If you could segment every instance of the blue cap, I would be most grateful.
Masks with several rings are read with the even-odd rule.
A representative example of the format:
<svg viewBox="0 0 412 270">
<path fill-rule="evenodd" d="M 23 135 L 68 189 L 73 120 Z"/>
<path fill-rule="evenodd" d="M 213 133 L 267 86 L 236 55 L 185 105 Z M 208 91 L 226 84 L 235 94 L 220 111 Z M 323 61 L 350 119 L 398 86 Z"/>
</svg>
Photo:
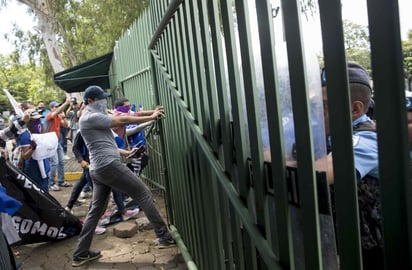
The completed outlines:
<svg viewBox="0 0 412 270">
<path fill-rule="evenodd" d="M 87 87 L 86 89 L 83 98 L 86 105 L 88 104 L 87 100 L 90 99 L 94 100 L 97 99 L 106 99 L 106 98 L 111 96 L 111 94 L 105 92 L 101 87 L 94 85 Z"/>
<path fill-rule="evenodd" d="M 60 106 L 60 103 L 56 102 L 57 101 L 53 101 L 49 103 L 49 108 L 58 107 Z"/>
<path fill-rule="evenodd" d="M 372 91 L 372 87 L 370 83 L 370 78 L 368 73 L 366 69 L 360 65 L 356 63 L 352 62 L 348 62 L 347 65 L 348 77 L 349 83 L 357 83 L 362 84 L 366 86 Z M 321 74 L 321 78 L 322 86 L 326 86 L 326 75 L 325 70 L 323 67 Z"/>
</svg>

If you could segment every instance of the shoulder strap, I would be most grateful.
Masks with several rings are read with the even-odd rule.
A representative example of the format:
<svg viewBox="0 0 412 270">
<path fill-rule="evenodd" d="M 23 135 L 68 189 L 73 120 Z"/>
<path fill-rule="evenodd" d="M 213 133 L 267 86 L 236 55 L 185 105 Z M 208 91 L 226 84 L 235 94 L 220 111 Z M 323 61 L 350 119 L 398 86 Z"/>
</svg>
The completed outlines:
<svg viewBox="0 0 412 270">
<path fill-rule="evenodd" d="M 365 121 L 367 122 L 363 122 L 359 123 L 353 127 L 353 131 L 371 131 L 376 132 L 376 124 L 377 123 L 373 122 Z"/>
</svg>

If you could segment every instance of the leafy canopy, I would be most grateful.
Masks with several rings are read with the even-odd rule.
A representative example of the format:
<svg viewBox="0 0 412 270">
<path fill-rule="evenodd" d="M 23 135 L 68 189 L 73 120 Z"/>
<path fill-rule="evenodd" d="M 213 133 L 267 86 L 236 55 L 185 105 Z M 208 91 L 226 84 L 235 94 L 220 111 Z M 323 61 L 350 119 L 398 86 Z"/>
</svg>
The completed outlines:
<svg viewBox="0 0 412 270">
<path fill-rule="evenodd" d="M 411 85 L 412 83 L 412 31 L 411 29 L 408 33 L 408 40 L 402 42 L 404 43 L 402 43 L 404 62 L 404 71 L 405 77 L 407 80 L 407 87 L 409 91 L 412 91 Z"/>
<path fill-rule="evenodd" d="M 71 67 L 104 54 L 112 50 L 116 41 L 121 35 L 148 6 L 149 0 L 134 1 L 88 0 L 81 1 L 75 0 L 54 0 L 46 1 L 49 5 L 48 23 L 52 24 L 53 28 L 58 39 L 58 48 L 66 68 Z M 64 100 L 64 92 L 55 85 L 52 80 L 54 72 L 51 66 L 46 50 L 45 45 L 42 40 L 40 30 L 36 27 L 31 32 L 24 32 L 15 25 L 6 36 L 14 45 L 15 49 L 11 55 L 0 55 L 0 87 L 9 89 L 17 101 L 32 100 L 35 105 L 39 101 Z M 37 0 L 17 0 L 27 6 L 29 15 L 36 14 Z M 6 95 L 0 90 L 0 112 L 8 107 Z M 5 1 L 0 1 L 0 8 L 5 8 L 7 4 Z"/>
</svg>

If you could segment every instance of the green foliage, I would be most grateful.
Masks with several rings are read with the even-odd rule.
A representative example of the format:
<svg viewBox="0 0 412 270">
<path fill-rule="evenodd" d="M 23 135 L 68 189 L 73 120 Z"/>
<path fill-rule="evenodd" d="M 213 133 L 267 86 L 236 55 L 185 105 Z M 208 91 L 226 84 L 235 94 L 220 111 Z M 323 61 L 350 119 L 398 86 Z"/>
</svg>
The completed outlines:
<svg viewBox="0 0 412 270">
<path fill-rule="evenodd" d="M 368 28 L 365 26 L 359 25 L 350 21 L 344 19 L 343 24 L 345 40 L 345 45 L 346 49 L 369 49 L 369 37 Z"/>
<path fill-rule="evenodd" d="M 363 66 L 371 73 L 371 69 L 369 33 L 366 26 L 359 25 L 347 20 L 343 21 L 344 34 L 346 53 L 346 57 L 348 61 L 356 62 Z"/>
<path fill-rule="evenodd" d="M 61 35 L 61 41 L 62 51 L 67 67 L 73 66 L 70 59 L 68 44 L 75 54 L 76 62 L 81 63 L 104 54 L 112 50 L 117 39 L 121 36 L 122 32 L 126 30 L 144 9 L 148 7 L 148 1 L 113 1 L 89 0 L 85 1 L 67 0 L 60 0 L 56 1 L 50 1 L 51 7 L 59 26 L 56 31 Z"/>
<path fill-rule="evenodd" d="M 407 86 L 409 91 L 412 91 L 411 87 L 412 81 L 412 31 L 411 29 L 408 33 L 408 40 L 404 41 L 403 40 L 402 47 L 403 51 L 404 71 L 405 79 L 407 79 L 408 86 Z"/>
<path fill-rule="evenodd" d="M 59 47 L 67 69 L 76 65 L 104 54 L 112 50 L 117 39 L 148 6 L 150 0 L 128 1 L 94 0 L 54 0 L 48 2 L 50 6 L 50 20 L 58 37 Z M 24 32 L 15 25 L 7 37 L 15 46 L 14 52 L 7 56 L 0 55 L 0 88 L 8 88 L 17 101 L 32 100 L 35 104 L 41 100 L 47 102 L 53 100 L 61 100 L 64 96 L 64 92 L 55 85 L 52 80 L 54 73 L 39 32 Z M 5 110 L 8 105 L 7 97 L 0 90 L 0 110 Z M 37 0 L 17 0 L 22 3 L 37 7 Z M 28 13 L 34 14 L 33 10 L 28 7 Z"/>
<path fill-rule="evenodd" d="M 50 86 L 50 82 L 47 82 L 45 75 L 39 67 L 29 62 L 22 64 L 15 60 L 15 55 L 5 56 L 0 55 L 0 89 L 1 87 L 0 96 L 0 111 L 12 110 L 7 98 L 2 89 L 4 88 L 9 90 L 12 95 L 18 102 L 31 101 L 36 104 L 41 100 L 47 101 L 56 100 L 60 100 L 64 95 L 63 91 L 58 89 L 55 85 Z"/>
</svg>

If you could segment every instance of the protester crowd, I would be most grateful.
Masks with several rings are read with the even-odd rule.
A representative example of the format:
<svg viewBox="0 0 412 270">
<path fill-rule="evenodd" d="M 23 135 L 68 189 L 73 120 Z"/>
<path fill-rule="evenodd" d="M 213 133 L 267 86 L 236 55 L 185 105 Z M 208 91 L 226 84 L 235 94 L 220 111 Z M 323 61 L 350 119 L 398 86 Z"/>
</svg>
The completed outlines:
<svg viewBox="0 0 412 270">
<path fill-rule="evenodd" d="M 94 186 L 90 173 L 89 149 L 80 132 L 79 120 L 87 102 L 94 103 L 93 93 L 89 101 L 86 97 L 83 102 L 78 103 L 76 97 L 67 95 L 64 102 L 51 101 L 46 109 L 45 102 L 40 101 L 37 106 L 28 101 L 17 104 L 10 116 L 6 125 L 2 114 L 2 133 L 9 136 L 2 136 L 3 146 L 3 157 L 7 158 L 15 167 L 19 169 L 33 182 L 46 193 L 53 192 L 58 192 L 63 188 L 73 187 L 64 178 L 64 162 L 72 158 L 77 160 L 83 171 L 80 179 L 76 183 L 66 207 L 66 211 L 73 214 L 73 207 L 78 206 L 85 202 L 84 198 L 92 197 L 91 192 Z M 144 128 L 150 126 L 163 111 L 159 109 L 148 111 L 130 112 L 131 106 L 127 99 L 121 98 L 116 104 L 120 102 L 122 106 L 114 106 L 113 110 L 103 109 L 103 113 L 107 110 L 114 118 L 123 115 L 130 115 L 134 119 L 127 119 L 130 122 L 119 121 L 116 129 L 108 128 L 118 150 L 113 156 L 123 156 L 122 161 L 130 176 L 125 175 L 129 180 L 129 184 L 135 185 L 138 192 L 130 194 L 134 187 L 112 189 L 109 183 L 108 187 L 112 192 L 119 213 L 116 222 L 136 217 L 140 210 L 140 205 L 135 203 L 130 206 L 130 201 L 140 202 L 147 211 L 146 216 L 154 222 L 157 234 L 160 238 L 160 245 L 167 246 L 175 244 L 169 233 L 166 226 L 153 204 L 149 191 L 137 176 L 141 173 L 142 168 L 141 163 L 135 161 L 141 159 L 145 152 Z M 74 255 L 73 266 L 78 266 L 90 260 L 89 255 L 95 253 L 81 249 Z M 92 212 L 99 208 L 99 217 L 103 215 L 107 205 L 99 199 L 95 200 L 94 195 L 88 209 Z M 46 148 L 40 140 L 55 141 L 56 145 L 53 153 L 44 153 L 39 159 L 39 153 Z M 99 224 L 93 220 L 94 233 L 100 234 L 105 232 L 105 228 Z M 38 139 L 37 134 L 47 135 L 52 134 L 55 139 Z M 72 144 L 74 157 L 68 157 L 68 148 Z M 128 122 L 133 125 L 133 131 L 125 133 Z M 100 87 L 94 87 L 94 91 L 103 91 Z M 147 122 L 138 129 L 136 124 Z M 87 221 L 92 219 L 88 216 L 85 220 L 87 228 Z M 140 166 L 131 165 L 131 160 Z M 80 245 L 87 247 L 87 242 Z M 92 237 L 88 231 L 88 239 Z M 106 224 L 111 222 L 110 217 Z M 129 163 L 129 169 L 125 166 Z M 96 186 L 102 186 L 99 182 Z"/>
</svg>

